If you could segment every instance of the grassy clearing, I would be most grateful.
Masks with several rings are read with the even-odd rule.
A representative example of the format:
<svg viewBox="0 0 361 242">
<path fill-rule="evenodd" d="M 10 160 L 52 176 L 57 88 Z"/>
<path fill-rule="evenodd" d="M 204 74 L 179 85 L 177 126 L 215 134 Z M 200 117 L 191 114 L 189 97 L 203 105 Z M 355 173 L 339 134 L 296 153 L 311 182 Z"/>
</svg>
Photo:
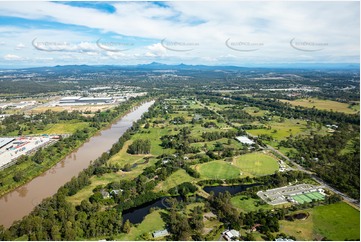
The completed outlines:
<svg viewBox="0 0 361 242">
<path fill-rule="evenodd" d="M 85 122 L 71 122 L 67 123 L 63 123 L 51 124 L 47 125 L 44 131 L 37 132 L 37 133 L 42 134 L 56 134 L 73 133 L 77 130 L 83 129 L 87 127 L 89 127 L 89 123 Z"/>
<path fill-rule="evenodd" d="M 195 203 L 188 204 L 185 209 L 185 211 L 187 214 L 191 213 L 191 212 L 195 207 L 199 206 L 203 208 L 204 208 L 205 204 L 202 202 L 193 202 Z"/>
<path fill-rule="evenodd" d="M 127 153 L 128 146 L 132 144 L 133 140 L 130 140 L 126 142 L 123 147 L 118 153 L 111 157 L 107 163 L 112 164 L 118 164 L 122 166 L 126 165 L 127 164 L 133 164 L 142 160 L 146 155 L 132 155 Z"/>
<path fill-rule="evenodd" d="M 110 173 L 104 174 L 100 177 L 96 176 L 91 177 L 90 182 L 91 180 L 91 184 L 85 187 L 79 191 L 74 195 L 69 197 L 67 197 L 67 200 L 75 205 L 79 205 L 80 204 L 82 200 L 87 199 L 93 194 L 93 189 L 99 185 L 105 186 L 109 183 L 123 179 L 131 180 L 139 176 L 143 171 L 143 169 L 156 163 L 156 159 L 150 159 L 149 163 L 137 166 L 135 168 L 128 172 L 124 172 L 120 171 L 116 173 Z"/>
<path fill-rule="evenodd" d="M 227 147 L 231 147 L 235 149 L 239 149 L 243 148 L 243 145 L 239 142 L 234 139 L 231 139 L 231 143 L 232 144 L 228 145 L 228 140 L 227 138 L 223 138 L 218 140 L 213 141 L 203 142 L 191 143 L 190 145 L 193 147 L 203 148 L 206 143 L 207 145 L 207 149 L 208 149 L 212 150 L 217 142 L 219 142 L 223 144 Z"/>
<path fill-rule="evenodd" d="M 223 132 L 234 129 L 225 123 L 220 123 L 215 120 L 209 119 L 207 119 L 207 122 L 211 121 L 215 123 L 217 126 L 218 127 L 210 128 L 206 128 L 202 126 L 199 124 L 195 124 L 195 125 L 191 127 L 191 135 L 194 137 L 201 137 L 201 135 L 205 132 L 214 132 L 218 131 L 219 132 L 223 131 Z"/>
<path fill-rule="evenodd" d="M 281 140 L 286 138 L 291 135 L 295 136 L 296 135 L 308 130 L 306 126 L 306 121 L 301 120 L 297 119 L 286 119 L 285 121 L 281 123 L 281 122 L 272 121 L 267 124 L 270 128 L 271 129 L 255 129 L 247 130 L 250 134 L 258 136 L 259 135 L 264 134 L 272 136 L 273 139 L 277 140 Z"/>
<path fill-rule="evenodd" d="M 71 120 L 73 121 L 69 121 L 53 124 L 49 124 L 44 127 L 44 129 L 39 130 L 35 129 L 31 132 L 30 130 L 26 130 L 22 132 L 22 135 L 30 135 L 28 134 L 35 135 L 46 134 L 50 135 L 59 134 L 71 134 L 75 133 L 76 130 L 80 130 L 89 127 L 89 123 L 85 122 L 81 122 L 76 120 Z M 20 131 L 16 130 L 8 134 L 10 136 L 18 136 Z M 24 124 L 23 128 L 27 127 Z"/>
<path fill-rule="evenodd" d="M 244 110 L 243 111 L 247 112 L 249 115 L 257 117 L 262 116 L 264 116 L 267 112 L 267 111 L 259 109 L 260 108 L 254 107 L 246 107 L 242 109 Z"/>
<path fill-rule="evenodd" d="M 211 103 L 207 106 L 212 107 L 210 108 L 216 111 L 224 110 L 228 108 L 230 108 L 234 105 L 225 104 Z"/>
<path fill-rule="evenodd" d="M 181 169 L 179 170 L 178 170 L 169 176 L 165 181 L 161 182 L 156 186 L 154 190 L 157 192 L 162 191 L 167 191 L 172 188 L 184 182 L 191 182 L 195 180 L 195 178 L 191 177 L 185 170 Z"/>
<path fill-rule="evenodd" d="M 358 112 L 360 111 L 360 103 L 353 105 L 350 107 L 348 107 L 355 111 Z"/>
<path fill-rule="evenodd" d="M 48 110 L 50 110 L 56 112 L 69 111 L 67 112 L 78 111 L 85 112 L 89 111 L 93 113 L 93 112 L 97 112 L 98 110 L 103 111 L 110 109 L 116 106 L 116 105 L 112 104 L 114 105 L 91 105 L 71 106 L 66 106 L 46 107 L 37 107 L 31 110 L 30 113 L 35 114 L 46 112 Z"/>
<path fill-rule="evenodd" d="M 311 215 L 305 220 L 286 221 L 284 220 L 280 221 L 280 232 L 295 236 L 299 240 L 308 240 L 321 239 L 325 237 L 329 240 L 343 241 L 344 240 L 359 240 L 360 236 L 360 212 L 354 208 L 343 202 L 339 203 L 317 207 L 297 212 L 307 212 Z"/>
<path fill-rule="evenodd" d="M 164 154 L 169 154 L 173 153 L 174 150 L 168 149 L 164 149 L 160 146 L 161 142 L 160 138 L 165 135 L 170 134 L 170 133 L 169 129 L 165 128 L 164 129 L 156 128 L 150 127 L 152 128 L 146 129 L 142 129 L 143 132 L 138 132 L 137 134 L 133 135 L 132 139 L 133 141 L 137 139 L 149 139 L 151 142 L 151 154 L 156 156 Z"/>
<path fill-rule="evenodd" d="M 316 207 L 313 214 L 314 216 L 315 232 L 321 234 L 325 236 L 331 240 L 359 240 L 360 236 L 360 212 L 354 208 L 345 203 L 332 204 L 332 205 Z"/>
<path fill-rule="evenodd" d="M 114 238 L 117 240 L 133 241 L 136 240 L 145 240 L 145 238 L 149 238 L 148 239 L 152 238 L 152 237 L 151 233 L 158 230 L 161 230 L 165 229 L 165 223 L 162 218 L 160 213 L 165 211 L 163 210 L 156 210 L 146 216 L 144 220 L 137 227 L 133 226 L 128 234 L 123 234 Z M 164 237 L 160 238 L 158 238 L 164 240 Z"/>
<path fill-rule="evenodd" d="M 357 113 L 359 110 L 356 105 L 351 108 L 350 109 L 349 104 L 335 101 L 327 100 L 322 100 L 314 98 L 310 98 L 308 99 L 300 99 L 291 101 L 287 100 L 281 100 L 279 101 L 286 102 L 287 102 L 294 106 L 300 106 L 308 108 L 312 108 L 314 107 L 317 109 L 322 110 L 326 110 L 330 111 L 330 110 L 351 114 Z"/>
<path fill-rule="evenodd" d="M 256 211 L 260 209 L 268 210 L 273 209 L 273 206 L 267 204 L 263 205 L 257 205 L 259 204 L 257 203 L 262 201 L 259 199 L 247 198 L 249 199 L 242 199 L 247 197 L 246 196 L 239 195 L 231 198 L 231 201 L 232 205 L 233 205 L 242 211 L 242 212 L 247 213 L 252 211 Z"/>
<path fill-rule="evenodd" d="M 269 155 L 263 153 L 257 152 L 258 153 L 253 153 L 242 155 L 238 157 L 234 158 L 234 160 L 233 164 L 239 168 L 240 168 L 241 172 L 243 173 L 242 176 L 260 176 L 272 174 L 279 170 L 279 166 L 278 161 L 273 157 Z"/>
<path fill-rule="evenodd" d="M 217 161 L 213 161 L 198 165 L 195 166 L 195 169 L 201 174 L 201 178 L 224 179 L 228 179 L 237 178 L 240 176 L 240 169 L 232 164 L 225 161 L 221 161 L 219 160 Z"/>
<path fill-rule="evenodd" d="M 351 139 L 347 141 L 345 148 L 340 151 L 341 156 L 342 155 L 353 152 L 354 150 L 354 145 L 355 147 L 354 142 L 357 140 L 353 139 Z"/>
</svg>

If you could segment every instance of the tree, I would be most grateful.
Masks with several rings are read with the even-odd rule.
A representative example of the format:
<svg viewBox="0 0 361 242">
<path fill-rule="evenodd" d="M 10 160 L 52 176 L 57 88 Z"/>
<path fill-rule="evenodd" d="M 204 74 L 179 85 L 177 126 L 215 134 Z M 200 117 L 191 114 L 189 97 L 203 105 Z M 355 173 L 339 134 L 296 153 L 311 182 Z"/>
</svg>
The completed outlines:
<svg viewBox="0 0 361 242">
<path fill-rule="evenodd" d="M 122 231 L 125 233 L 129 233 L 131 229 L 131 224 L 129 220 L 130 219 L 127 219 L 124 224 L 123 227 Z"/>
<path fill-rule="evenodd" d="M 151 147 L 151 143 L 149 139 L 144 140 L 142 139 L 137 139 L 129 146 L 127 152 L 131 154 L 149 154 L 150 152 Z"/>
<path fill-rule="evenodd" d="M 75 228 L 74 228 L 73 224 L 69 221 L 67 221 L 64 228 L 64 239 L 69 241 L 70 240 L 75 240 L 76 236 Z"/>
<path fill-rule="evenodd" d="M 24 175 L 24 172 L 22 171 L 18 171 L 18 173 L 17 171 L 13 177 L 13 179 L 15 182 L 19 182 L 23 179 Z"/>
<path fill-rule="evenodd" d="M 255 238 L 253 234 L 251 233 L 246 233 L 246 237 L 245 235 L 243 239 L 246 241 L 255 241 Z"/>
<path fill-rule="evenodd" d="M 61 240 L 61 238 L 60 227 L 56 225 L 54 225 L 53 227 L 52 225 L 51 232 L 51 237 L 53 241 L 57 241 Z"/>
</svg>

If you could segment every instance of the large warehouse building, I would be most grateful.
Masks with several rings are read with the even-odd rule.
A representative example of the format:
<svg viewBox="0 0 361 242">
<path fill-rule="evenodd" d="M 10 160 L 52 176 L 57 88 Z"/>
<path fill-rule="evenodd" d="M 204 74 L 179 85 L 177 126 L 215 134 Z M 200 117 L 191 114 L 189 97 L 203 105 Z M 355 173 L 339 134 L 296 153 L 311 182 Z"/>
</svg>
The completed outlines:
<svg viewBox="0 0 361 242">
<path fill-rule="evenodd" d="M 0 138 L 0 149 L 4 147 L 11 142 L 15 140 L 15 138 Z"/>
<path fill-rule="evenodd" d="M 81 97 L 78 96 L 74 97 L 66 97 L 62 98 L 59 102 L 61 104 L 86 104 L 103 103 L 109 103 L 113 102 L 113 98 L 109 97 Z"/>
</svg>

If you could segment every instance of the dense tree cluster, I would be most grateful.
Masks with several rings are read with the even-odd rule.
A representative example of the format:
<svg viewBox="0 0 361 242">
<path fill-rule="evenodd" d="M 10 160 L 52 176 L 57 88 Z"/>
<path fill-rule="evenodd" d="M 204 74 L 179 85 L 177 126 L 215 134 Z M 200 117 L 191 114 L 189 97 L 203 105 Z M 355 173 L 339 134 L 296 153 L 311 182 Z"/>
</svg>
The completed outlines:
<svg viewBox="0 0 361 242">
<path fill-rule="evenodd" d="M 170 189 L 169 192 L 172 195 L 178 195 L 178 194 L 184 197 L 190 193 L 193 193 L 197 191 L 198 189 L 198 188 L 189 182 L 185 182 L 175 187 Z"/>
<path fill-rule="evenodd" d="M 208 198 L 210 205 L 213 209 L 213 210 L 217 215 L 220 221 L 221 221 L 233 228 L 238 230 L 241 228 L 239 227 L 243 225 L 243 218 L 242 220 L 243 215 L 235 208 L 233 206 L 230 201 L 231 200 L 231 196 L 229 192 L 224 193 L 220 193 L 216 196 L 211 192 L 210 196 Z"/>
<path fill-rule="evenodd" d="M 342 191 L 355 198 L 359 198 L 360 180 L 359 172 L 360 164 L 360 142 L 359 137 L 353 137 L 354 133 L 345 128 L 343 128 L 330 135 L 323 136 L 319 135 L 315 135 L 303 138 L 291 138 L 280 143 L 281 146 L 295 148 L 296 152 L 289 152 L 289 156 L 297 162 L 306 167 L 316 172 L 318 176 L 333 186 Z M 349 152 L 346 151 L 349 145 Z"/>
<path fill-rule="evenodd" d="M 169 213 L 164 215 L 164 220 L 166 223 L 168 228 L 171 233 L 171 239 L 175 241 L 184 240 L 182 241 L 191 240 L 205 240 L 202 234 L 202 230 L 204 226 L 203 219 L 203 214 L 204 210 L 199 206 L 192 209 L 188 215 L 184 212 L 184 204 L 181 200 L 180 202 L 173 198 L 167 200 L 167 203 L 171 205 L 169 209 Z"/>
<path fill-rule="evenodd" d="M 151 143 L 149 139 L 144 140 L 142 139 L 137 139 L 130 145 L 129 146 L 127 152 L 131 154 L 149 154 L 150 152 L 151 147 Z"/>
</svg>

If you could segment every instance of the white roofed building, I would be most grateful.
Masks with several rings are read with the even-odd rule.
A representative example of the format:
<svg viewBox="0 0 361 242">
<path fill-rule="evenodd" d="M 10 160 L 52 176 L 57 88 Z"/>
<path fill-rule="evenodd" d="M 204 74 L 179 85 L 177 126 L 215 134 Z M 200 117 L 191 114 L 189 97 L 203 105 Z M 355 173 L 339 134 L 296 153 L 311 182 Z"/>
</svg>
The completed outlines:
<svg viewBox="0 0 361 242">
<path fill-rule="evenodd" d="M 243 144 L 251 145 L 255 144 L 255 142 L 247 137 L 248 136 L 240 136 L 236 137 L 236 139 L 237 140 Z"/>
</svg>

